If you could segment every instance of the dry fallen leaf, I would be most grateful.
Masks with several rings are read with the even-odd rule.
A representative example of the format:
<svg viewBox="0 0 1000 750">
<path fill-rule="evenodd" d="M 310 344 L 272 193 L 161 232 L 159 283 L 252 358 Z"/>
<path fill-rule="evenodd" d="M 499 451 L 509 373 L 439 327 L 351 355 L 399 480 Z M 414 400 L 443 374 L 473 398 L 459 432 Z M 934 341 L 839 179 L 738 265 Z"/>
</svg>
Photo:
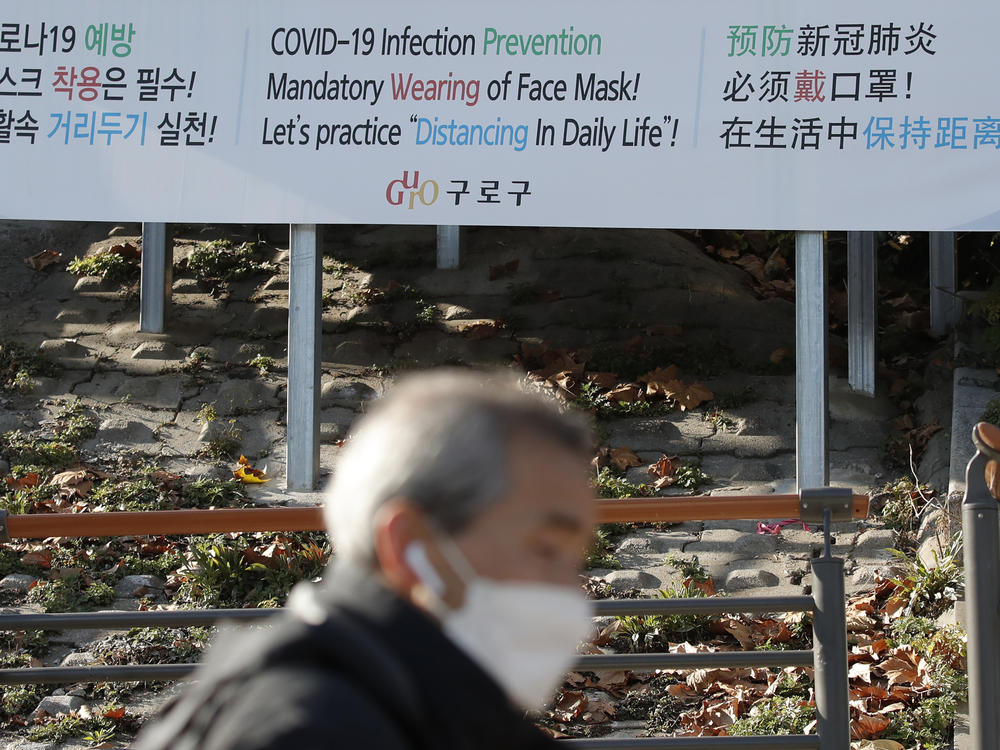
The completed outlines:
<svg viewBox="0 0 1000 750">
<path fill-rule="evenodd" d="M 248 484 L 263 483 L 270 481 L 265 471 L 253 468 L 248 460 L 245 456 L 241 455 L 239 459 L 239 468 L 233 472 L 234 478 Z"/>
<path fill-rule="evenodd" d="M 667 395 L 678 403 L 682 411 L 685 411 L 696 407 L 702 403 L 712 400 L 714 397 L 714 393 L 702 384 L 697 382 L 687 387 L 682 381 L 677 380 L 667 384 Z"/>
<path fill-rule="evenodd" d="M 631 403 L 640 400 L 642 393 L 641 389 L 637 386 L 632 384 L 620 384 L 607 393 L 607 398 L 612 401 L 618 402 Z"/>
<path fill-rule="evenodd" d="M 621 472 L 629 468 L 638 466 L 643 463 L 636 454 L 629 448 L 624 446 L 617 448 L 612 448 L 610 452 L 610 460 Z"/>
<path fill-rule="evenodd" d="M 614 388 L 617 381 L 617 374 L 609 372 L 585 372 L 585 381 L 591 384 L 598 389 L 605 390 Z"/>
<path fill-rule="evenodd" d="M 60 253 L 49 250 L 45 250 L 24 259 L 25 264 L 34 271 L 41 271 L 57 263 L 62 257 Z"/>
</svg>

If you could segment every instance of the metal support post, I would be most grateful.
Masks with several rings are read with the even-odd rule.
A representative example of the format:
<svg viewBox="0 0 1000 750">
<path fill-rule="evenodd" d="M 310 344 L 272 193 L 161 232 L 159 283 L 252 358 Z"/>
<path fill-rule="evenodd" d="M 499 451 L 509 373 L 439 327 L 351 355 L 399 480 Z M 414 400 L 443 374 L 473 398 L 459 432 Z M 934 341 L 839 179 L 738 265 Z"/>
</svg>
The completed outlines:
<svg viewBox="0 0 1000 750">
<path fill-rule="evenodd" d="M 166 313 L 170 298 L 172 283 L 172 246 L 168 248 L 167 227 L 166 223 L 142 223 L 141 279 L 140 286 L 140 331 L 151 333 L 164 333 Z"/>
<path fill-rule="evenodd" d="M 437 225 L 437 269 L 458 269 L 460 264 L 460 226 L 452 225 Z"/>
<path fill-rule="evenodd" d="M 961 307 L 956 296 L 956 252 L 954 234 L 950 232 L 930 232 L 929 240 L 930 256 L 930 312 L 932 332 L 939 335 L 947 334 L 958 321 L 961 313 Z"/>
<path fill-rule="evenodd" d="M 796 274 L 796 472 L 798 489 L 827 486 L 828 481 L 828 386 L 826 260 L 823 232 L 797 232 L 795 260 Z"/>
<path fill-rule="evenodd" d="M 850 725 L 846 614 L 846 599 L 843 560 L 832 555 L 831 550 L 832 517 L 829 509 L 825 511 L 824 532 L 825 550 L 823 556 L 812 560 L 813 592 L 816 607 L 813 625 L 815 699 L 818 723 L 817 730 L 820 740 L 820 750 L 847 750 L 850 746 Z"/>
<path fill-rule="evenodd" d="M 320 398 L 322 307 L 322 260 L 317 238 L 317 227 L 313 223 L 290 226 L 290 255 L 287 408 L 286 488 L 290 490 L 312 490 L 318 480 L 320 461 Z"/>
<path fill-rule="evenodd" d="M 988 461 L 983 452 L 977 452 L 968 464 L 966 478 L 967 488 L 962 507 L 963 513 L 964 557 L 968 647 L 969 719 L 973 750 L 994 750 L 1000 746 L 1000 712 L 997 707 L 1000 696 L 1000 588 L 1000 528 L 998 524 L 998 502 L 990 494 L 983 475 Z"/>
<path fill-rule="evenodd" d="M 877 267 L 875 253 L 874 232 L 848 232 L 848 312 L 849 386 L 855 392 L 874 397 L 875 393 L 877 309 L 876 295 L 877 285 Z"/>
</svg>

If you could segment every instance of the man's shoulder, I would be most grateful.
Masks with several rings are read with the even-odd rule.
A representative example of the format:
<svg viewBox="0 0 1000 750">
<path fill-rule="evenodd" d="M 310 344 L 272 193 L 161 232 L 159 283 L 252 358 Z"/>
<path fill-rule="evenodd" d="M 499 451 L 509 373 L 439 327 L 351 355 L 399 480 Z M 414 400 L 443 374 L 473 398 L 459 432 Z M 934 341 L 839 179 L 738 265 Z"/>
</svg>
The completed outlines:
<svg viewBox="0 0 1000 750">
<path fill-rule="evenodd" d="M 346 747 L 367 745 L 388 750 L 409 750 L 418 747 L 413 726 L 404 726 L 391 708 L 366 690 L 360 690 L 348 675 L 325 669 L 282 666 L 273 667 L 251 678 L 240 686 L 239 693 L 227 711 L 220 713 L 206 738 L 205 749 L 238 747 L 247 750 L 274 750 L 292 747 L 303 750 L 336 747 L 339 743 Z"/>
</svg>

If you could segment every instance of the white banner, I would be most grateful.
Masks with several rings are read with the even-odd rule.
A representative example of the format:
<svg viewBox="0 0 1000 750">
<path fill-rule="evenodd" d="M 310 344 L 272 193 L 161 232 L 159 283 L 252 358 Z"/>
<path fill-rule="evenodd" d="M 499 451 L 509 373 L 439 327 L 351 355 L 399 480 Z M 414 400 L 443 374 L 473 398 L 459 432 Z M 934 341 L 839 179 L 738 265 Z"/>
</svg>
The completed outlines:
<svg viewBox="0 0 1000 750">
<path fill-rule="evenodd" d="M 318 0 L 3 0 L 0 10 L 0 218 L 124 221 L 350 223 L 815 229 L 1000 230 L 1000 95 L 998 91 L 1000 3 L 915 0 L 762 1 L 550 0 L 543 2 L 333 2 Z"/>
</svg>

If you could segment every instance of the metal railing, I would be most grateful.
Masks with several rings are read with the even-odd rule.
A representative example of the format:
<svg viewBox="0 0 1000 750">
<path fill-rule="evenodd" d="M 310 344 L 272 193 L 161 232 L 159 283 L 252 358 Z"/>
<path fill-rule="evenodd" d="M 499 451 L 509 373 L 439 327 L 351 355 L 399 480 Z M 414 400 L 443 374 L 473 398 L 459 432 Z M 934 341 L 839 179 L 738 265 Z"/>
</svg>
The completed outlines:
<svg viewBox="0 0 1000 750">
<path fill-rule="evenodd" d="M 586 671 L 624 670 L 650 672 L 660 669 L 814 667 L 817 735 L 750 737 L 697 737 L 561 740 L 563 746 L 606 750 L 644 748 L 711 750 L 718 748 L 798 748 L 812 750 L 849 750 L 850 738 L 844 571 L 844 561 L 831 554 L 831 523 L 867 516 L 868 498 L 828 488 L 788 495 L 608 500 L 598 500 L 597 522 L 674 522 L 690 520 L 752 520 L 793 517 L 824 524 L 824 554 L 812 560 L 813 590 L 812 596 L 709 597 L 685 599 L 595 600 L 594 616 L 802 612 L 813 612 L 813 650 L 582 655 L 573 668 Z M 1 539 L 163 534 L 187 534 L 240 531 L 306 531 L 324 528 L 320 508 L 270 508 L 262 509 L 177 511 L 9 516 L 0 513 Z M 0 630 L 128 629 L 134 627 L 206 626 L 221 620 L 263 622 L 279 613 L 280 609 L 228 609 L 218 610 L 65 613 L 0 615 Z M 0 684 L 13 684 L 176 680 L 189 676 L 198 665 L 186 664 L 65 667 L 0 669 Z"/>
<path fill-rule="evenodd" d="M 973 428 L 973 440 L 978 450 L 967 466 L 965 495 L 962 506 L 963 558 L 965 571 L 966 627 L 968 640 L 969 720 L 972 750 L 996 750 L 1000 745 L 1000 711 L 997 707 L 1000 699 L 1000 534 L 998 500 L 991 492 L 988 476 L 995 482 L 994 491 L 1000 483 L 1000 428 L 982 421 Z"/>
</svg>

